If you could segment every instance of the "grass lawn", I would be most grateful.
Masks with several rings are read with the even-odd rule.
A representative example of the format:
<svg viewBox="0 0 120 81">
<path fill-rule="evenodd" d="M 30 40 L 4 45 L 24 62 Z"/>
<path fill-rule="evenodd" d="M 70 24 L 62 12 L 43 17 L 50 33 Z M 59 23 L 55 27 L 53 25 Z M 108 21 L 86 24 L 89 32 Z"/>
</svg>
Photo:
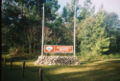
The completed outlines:
<svg viewBox="0 0 120 81">
<path fill-rule="evenodd" d="M 110 60 L 98 61 L 95 62 L 82 64 L 74 66 L 66 66 L 68 65 L 64 66 L 34 66 L 34 61 L 27 61 L 26 63 L 25 76 L 26 77 L 22 78 L 22 62 L 18 61 L 20 62 L 14 62 L 13 65 L 13 69 L 11 70 L 9 62 L 5 65 L 3 63 L 2 68 L 2 81 L 40 81 L 38 74 L 39 68 L 43 68 L 43 81 L 120 81 L 120 59 L 114 59 Z"/>
</svg>

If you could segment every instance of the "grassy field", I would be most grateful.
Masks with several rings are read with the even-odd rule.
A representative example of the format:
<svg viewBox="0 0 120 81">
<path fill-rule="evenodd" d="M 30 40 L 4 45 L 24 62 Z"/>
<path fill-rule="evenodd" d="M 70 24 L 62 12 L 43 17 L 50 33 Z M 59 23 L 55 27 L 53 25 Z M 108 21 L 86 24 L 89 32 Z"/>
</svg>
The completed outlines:
<svg viewBox="0 0 120 81">
<path fill-rule="evenodd" d="M 22 78 L 22 63 L 21 61 L 17 62 L 15 62 L 13 63 L 13 67 L 11 70 L 10 65 L 10 64 L 8 61 L 6 65 L 3 64 L 2 67 L 2 81 L 40 81 L 38 73 L 39 69 L 39 68 L 43 68 L 43 81 L 120 81 L 120 59 L 112 59 L 110 60 L 98 61 L 90 63 L 81 63 L 80 65 L 72 66 L 34 66 L 34 61 L 27 61 L 26 63 L 25 76 L 26 77 Z"/>
</svg>

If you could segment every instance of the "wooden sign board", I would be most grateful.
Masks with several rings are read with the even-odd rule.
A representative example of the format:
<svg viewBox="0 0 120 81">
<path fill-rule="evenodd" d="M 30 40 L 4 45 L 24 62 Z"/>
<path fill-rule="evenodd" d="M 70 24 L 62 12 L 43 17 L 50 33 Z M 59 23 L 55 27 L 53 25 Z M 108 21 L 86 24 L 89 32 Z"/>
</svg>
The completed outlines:
<svg viewBox="0 0 120 81">
<path fill-rule="evenodd" d="M 44 48 L 44 52 L 47 53 L 73 53 L 73 46 L 69 46 L 57 45 L 45 45 Z"/>
</svg>

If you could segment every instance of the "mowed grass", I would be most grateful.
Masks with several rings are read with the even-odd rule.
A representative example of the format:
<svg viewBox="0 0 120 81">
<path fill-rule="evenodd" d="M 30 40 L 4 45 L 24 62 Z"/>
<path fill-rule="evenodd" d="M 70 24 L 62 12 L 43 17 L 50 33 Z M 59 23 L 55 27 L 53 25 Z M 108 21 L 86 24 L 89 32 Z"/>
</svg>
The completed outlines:
<svg viewBox="0 0 120 81">
<path fill-rule="evenodd" d="M 34 61 L 30 61 L 26 62 L 25 76 L 26 77 L 22 78 L 22 62 L 15 62 L 13 63 L 13 67 L 11 71 L 10 64 L 11 63 L 7 63 L 5 66 L 3 63 L 2 70 L 2 81 L 40 81 L 38 73 L 39 72 L 39 68 L 42 68 L 43 70 L 43 81 L 120 81 L 120 59 L 113 59 L 111 60 L 98 61 L 94 62 L 85 64 L 66 66 L 68 65 L 60 66 L 34 66 Z"/>
</svg>

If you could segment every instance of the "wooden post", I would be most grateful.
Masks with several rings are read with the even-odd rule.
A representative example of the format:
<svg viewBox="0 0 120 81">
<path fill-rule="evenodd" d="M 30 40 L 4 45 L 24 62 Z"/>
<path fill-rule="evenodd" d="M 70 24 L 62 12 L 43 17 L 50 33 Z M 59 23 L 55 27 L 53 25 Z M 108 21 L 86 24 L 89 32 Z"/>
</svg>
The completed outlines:
<svg viewBox="0 0 120 81">
<path fill-rule="evenodd" d="M 39 70 L 39 75 L 40 81 L 43 81 L 43 71 L 41 67 Z"/>
<path fill-rule="evenodd" d="M 23 61 L 22 72 L 22 76 L 24 79 L 24 75 L 25 67 L 25 61 Z"/>
<path fill-rule="evenodd" d="M 12 71 L 13 64 L 13 60 L 11 58 L 10 65 Z"/>
</svg>

